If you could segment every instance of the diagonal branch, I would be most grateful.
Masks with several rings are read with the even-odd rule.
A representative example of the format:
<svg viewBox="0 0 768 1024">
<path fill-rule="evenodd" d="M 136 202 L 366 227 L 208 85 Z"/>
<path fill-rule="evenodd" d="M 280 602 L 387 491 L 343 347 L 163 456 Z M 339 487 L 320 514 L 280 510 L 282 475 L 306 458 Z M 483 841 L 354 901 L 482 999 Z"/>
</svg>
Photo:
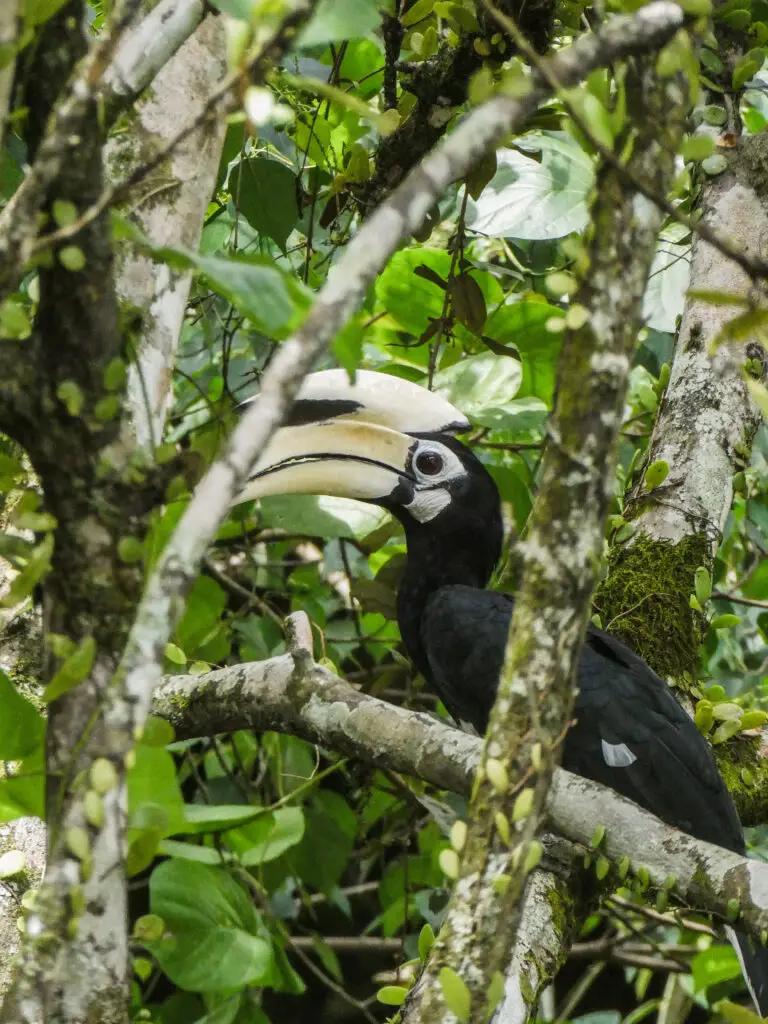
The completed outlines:
<svg viewBox="0 0 768 1024">
<path fill-rule="evenodd" d="M 133 29 L 125 34 L 104 77 L 104 82 L 108 89 L 105 99 L 105 122 L 110 126 L 121 111 L 127 109 L 170 61 L 174 55 L 194 32 L 203 19 L 206 9 L 205 0 L 162 0 Z"/>
<path fill-rule="evenodd" d="M 15 55 L 18 39 L 19 17 L 19 0 L 7 0 L 0 9 L 0 55 Z M 0 65 L 0 149 L 2 149 L 7 121 L 10 113 L 11 97 L 15 66 L 15 57 L 6 58 Z"/>
<path fill-rule="evenodd" d="M 151 712 L 173 723 L 178 739 L 242 730 L 285 732 L 369 764 L 425 780 L 438 788 L 469 795 L 481 754 L 482 741 L 423 713 L 409 711 L 362 693 L 315 663 L 303 651 L 194 676 L 170 676 L 155 694 Z M 547 802 L 547 816 L 555 832 L 584 847 L 590 847 L 596 826 L 606 827 L 601 852 L 617 865 L 626 858 L 635 870 L 645 867 L 650 888 L 663 889 L 674 875 L 676 895 L 687 904 L 725 918 L 733 913 L 733 899 L 741 904 L 740 927 L 757 938 L 768 925 L 768 866 L 684 835 L 607 788 L 557 768 Z"/>
<path fill-rule="evenodd" d="M 206 549 L 257 456 L 285 416 L 302 379 L 361 302 L 367 290 L 403 238 L 418 227 L 441 190 L 464 174 L 483 154 L 525 121 L 551 89 L 539 74 L 523 98 L 498 95 L 474 111 L 440 147 L 413 171 L 387 202 L 382 205 L 350 243 L 301 328 L 282 345 L 264 376 L 261 394 L 232 435 L 224 453 L 204 477 L 150 581 L 131 636 L 123 668 L 123 712 L 134 726 L 140 726 L 148 711 L 151 694 L 161 680 L 160 665 L 165 644 L 182 608 L 183 598 L 196 577 Z M 674 4 L 659 0 L 631 17 L 614 17 L 602 32 L 584 38 L 551 60 L 560 82 L 574 84 L 593 68 L 631 53 L 664 44 L 685 21 L 681 10 Z"/>
<path fill-rule="evenodd" d="M 590 603 L 603 544 L 604 523 L 612 497 L 618 434 L 641 317 L 643 297 L 662 215 L 654 205 L 637 203 L 637 193 L 615 169 L 605 165 L 599 174 L 588 246 L 579 263 L 589 269 L 568 310 L 570 324 L 559 365 L 558 397 L 527 539 L 521 546 L 525 570 L 510 626 L 505 659 L 470 808 L 466 840 L 458 845 L 454 876 L 457 880 L 441 930 L 419 984 L 411 991 L 404 1018 L 449 1024 L 454 1015 L 444 980 L 448 973 L 461 978 L 472 1017 L 493 1012 L 499 1000 L 499 980 L 506 970 L 509 946 L 518 932 L 525 879 L 542 856 L 538 834 L 552 775 L 572 713 L 574 676 L 590 612 Z M 625 85 L 638 130 L 628 163 L 663 193 L 669 188 L 686 112 L 685 92 L 677 78 L 657 80 L 652 60 L 630 62 Z M 619 152 L 628 142 L 627 135 L 614 140 Z"/>
</svg>

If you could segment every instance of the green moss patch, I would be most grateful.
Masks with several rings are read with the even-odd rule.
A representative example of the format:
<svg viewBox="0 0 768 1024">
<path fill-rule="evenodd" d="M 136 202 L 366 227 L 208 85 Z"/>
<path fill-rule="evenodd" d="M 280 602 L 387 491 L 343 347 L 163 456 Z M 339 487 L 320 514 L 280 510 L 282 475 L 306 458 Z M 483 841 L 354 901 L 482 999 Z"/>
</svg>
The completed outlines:
<svg viewBox="0 0 768 1024">
<path fill-rule="evenodd" d="M 695 568 L 712 560 L 709 542 L 705 536 L 689 536 L 676 545 L 652 540 L 641 535 L 630 545 L 615 545 L 610 554 L 608 576 L 599 589 L 595 600 L 604 628 L 624 641 L 662 677 L 674 680 L 678 685 L 696 677 L 704 623 L 702 616 L 689 607 L 689 600 L 694 588 Z"/>
</svg>

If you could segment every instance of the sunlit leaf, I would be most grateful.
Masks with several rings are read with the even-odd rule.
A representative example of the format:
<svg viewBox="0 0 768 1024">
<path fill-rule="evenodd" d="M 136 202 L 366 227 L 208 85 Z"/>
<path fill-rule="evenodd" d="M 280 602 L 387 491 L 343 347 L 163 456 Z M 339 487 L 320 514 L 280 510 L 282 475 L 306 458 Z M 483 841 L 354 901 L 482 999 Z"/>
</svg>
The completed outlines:
<svg viewBox="0 0 768 1024">
<path fill-rule="evenodd" d="M 573 141 L 561 134 L 533 132 L 516 141 L 518 146 L 540 155 L 540 160 L 513 149 L 502 149 L 497 152 L 498 171 L 476 202 L 469 202 L 468 221 L 474 231 L 493 236 L 527 239 L 546 239 L 559 238 L 584 228 L 587 222 L 587 199 L 594 182 L 594 172 L 591 160 Z"/>
</svg>

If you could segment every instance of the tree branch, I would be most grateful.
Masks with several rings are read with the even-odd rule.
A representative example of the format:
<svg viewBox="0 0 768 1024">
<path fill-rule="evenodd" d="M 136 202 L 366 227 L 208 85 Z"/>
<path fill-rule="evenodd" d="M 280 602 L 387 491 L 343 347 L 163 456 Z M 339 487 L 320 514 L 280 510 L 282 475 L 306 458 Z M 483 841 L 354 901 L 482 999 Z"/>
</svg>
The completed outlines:
<svg viewBox="0 0 768 1024">
<path fill-rule="evenodd" d="M 689 606 L 697 566 L 711 570 L 733 498 L 733 476 L 748 463 L 752 440 L 762 417 L 749 395 L 743 361 L 750 357 L 765 366 L 765 353 L 759 341 L 759 328 L 744 327 L 741 344 L 725 343 L 713 353 L 714 340 L 729 338 L 733 317 L 747 314 L 753 286 L 749 275 L 701 237 L 694 235 L 691 266 L 692 294 L 687 301 L 675 349 L 669 383 L 664 393 L 646 457 L 622 513 L 636 528 L 627 544 L 614 544 L 609 555 L 609 573 L 594 602 L 604 624 L 640 654 L 663 677 L 686 689 L 697 674 L 700 646 L 707 627 L 705 618 Z M 736 237 L 751 260 L 763 254 L 768 222 L 758 177 L 767 144 L 761 136 L 741 136 L 730 154 L 732 169 L 702 185 L 702 219 L 718 234 Z M 768 813 L 768 761 L 763 738 L 740 736 L 713 749 L 745 824 L 761 824 Z M 667 463 L 670 471 L 662 486 L 650 492 L 643 487 L 643 467 L 661 459 Z M 703 295 L 707 292 L 732 295 L 744 305 L 711 304 Z M 748 767 L 754 781 L 746 786 L 740 769 Z"/>
<path fill-rule="evenodd" d="M 68 87 L 57 102 L 48 127 L 36 152 L 34 162 L 27 172 L 22 182 L 0 215 L 0 302 L 15 289 L 30 255 L 38 231 L 37 216 L 47 198 L 49 188 L 58 177 L 66 161 L 72 158 L 80 143 L 83 126 L 89 120 L 101 80 L 120 39 L 138 10 L 140 0 L 118 0 L 102 38 L 90 48 L 74 70 Z"/>
<path fill-rule="evenodd" d="M 108 125 L 112 124 L 121 110 L 127 109 L 170 61 L 197 28 L 203 18 L 206 8 L 204 0 L 161 0 L 134 29 L 125 34 L 104 77 L 104 82 L 109 91 L 105 98 L 105 120 Z"/>
<path fill-rule="evenodd" d="M 198 676 L 170 676 L 156 692 L 151 711 L 174 725 L 177 740 L 243 729 L 287 733 L 374 766 L 419 778 L 442 789 L 469 795 L 480 759 L 482 741 L 423 713 L 409 711 L 366 695 L 311 661 L 306 652 L 300 651 L 264 661 L 239 665 Z M 634 870 L 646 867 L 649 887 L 662 889 L 675 876 L 674 892 L 688 905 L 726 918 L 733 910 L 731 899 L 741 903 L 739 927 L 758 938 L 768 926 L 768 866 L 684 835 L 607 788 L 557 768 L 547 801 L 547 820 L 558 834 L 589 849 L 597 825 L 606 827 L 600 852 L 617 865 L 626 857 Z"/>
<path fill-rule="evenodd" d="M 612 499 L 618 437 L 646 285 L 662 215 L 652 203 L 638 204 L 636 191 L 609 165 L 599 172 L 588 248 L 580 263 L 589 272 L 573 298 L 569 314 L 578 313 L 578 320 L 567 333 L 558 370 L 558 395 L 542 469 L 541 486 L 531 513 L 528 538 L 519 546 L 525 567 L 510 626 L 505 659 L 471 802 L 466 842 L 458 843 L 454 876 L 457 880 L 445 918 L 421 980 L 409 997 L 403 1018 L 448 1023 L 455 1017 L 443 983 L 447 971 L 463 979 L 472 1017 L 493 1011 L 499 999 L 498 980 L 506 971 L 510 940 L 514 941 L 521 919 L 520 899 L 526 878 L 541 856 L 539 831 L 550 781 L 572 713 L 574 679 L 589 614 L 603 540 L 605 518 Z M 627 163 L 662 193 L 669 187 L 685 118 L 685 90 L 679 77 L 657 80 L 653 60 L 630 62 L 626 78 L 627 101 L 640 128 Z M 622 134 L 615 143 L 619 150 L 629 141 Z"/>
<path fill-rule="evenodd" d="M 105 152 L 106 165 L 113 178 L 141 167 L 177 134 L 179 122 L 198 117 L 225 70 L 223 20 L 210 16 L 169 60 L 168 50 L 201 18 L 202 0 L 163 0 L 123 42 L 112 68 L 121 99 L 130 100 L 141 82 L 155 74 L 157 64 L 163 61 L 152 90 L 132 108 L 137 130 L 111 137 Z M 160 443 L 172 390 L 173 371 L 192 276 L 137 253 L 135 247 L 123 242 L 116 284 L 119 298 L 127 309 L 142 311 L 129 370 L 128 396 L 133 433 L 139 446 L 150 450 Z M 144 182 L 144 199 L 134 203 L 131 219 L 155 245 L 197 249 L 208 202 L 213 192 L 227 120 L 221 118 L 204 124 L 174 148 L 159 175 Z"/>
<path fill-rule="evenodd" d="M 260 451 L 283 420 L 304 375 L 351 315 L 401 239 L 418 226 L 441 189 L 462 175 L 487 150 L 521 122 L 547 93 L 548 85 L 540 80 L 522 100 L 499 95 L 475 111 L 396 191 L 351 241 L 301 328 L 281 346 L 264 375 L 260 394 L 231 436 L 224 453 L 205 475 L 149 582 L 133 628 L 121 671 L 121 684 L 109 716 L 120 733 L 132 736 L 148 714 L 151 693 L 161 681 L 160 665 L 165 644 L 181 612 L 184 597 L 198 573 L 205 551 Z M 556 57 L 559 80 L 577 81 L 592 66 L 640 48 L 661 44 L 684 22 L 679 7 L 661 0 L 629 18 L 614 18 L 602 34 L 589 36 Z"/>
<path fill-rule="evenodd" d="M 0 150 L 3 145 L 6 126 L 8 120 L 15 65 L 15 54 L 18 38 L 19 12 L 19 0 L 6 0 L 0 11 L 0 54 L 11 55 L 10 59 L 6 58 L 4 63 L 0 68 Z"/>
</svg>

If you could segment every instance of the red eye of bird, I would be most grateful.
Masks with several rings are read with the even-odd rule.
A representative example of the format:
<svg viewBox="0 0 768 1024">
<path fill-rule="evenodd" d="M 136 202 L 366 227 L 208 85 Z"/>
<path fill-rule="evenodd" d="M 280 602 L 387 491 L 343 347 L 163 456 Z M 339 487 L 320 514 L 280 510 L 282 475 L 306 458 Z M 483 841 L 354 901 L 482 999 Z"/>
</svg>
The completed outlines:
<svg viewBox="0 0 768 1024">
<path fill-rule="evenodd" d="M 443 470 L 444 464 L 443 459 L 438 453 L 431 451 L 426 451 L 417 455 L 415 462 L 415 469 L 426 476 L 433 476 L 438 474 Z"/>
</svg>

